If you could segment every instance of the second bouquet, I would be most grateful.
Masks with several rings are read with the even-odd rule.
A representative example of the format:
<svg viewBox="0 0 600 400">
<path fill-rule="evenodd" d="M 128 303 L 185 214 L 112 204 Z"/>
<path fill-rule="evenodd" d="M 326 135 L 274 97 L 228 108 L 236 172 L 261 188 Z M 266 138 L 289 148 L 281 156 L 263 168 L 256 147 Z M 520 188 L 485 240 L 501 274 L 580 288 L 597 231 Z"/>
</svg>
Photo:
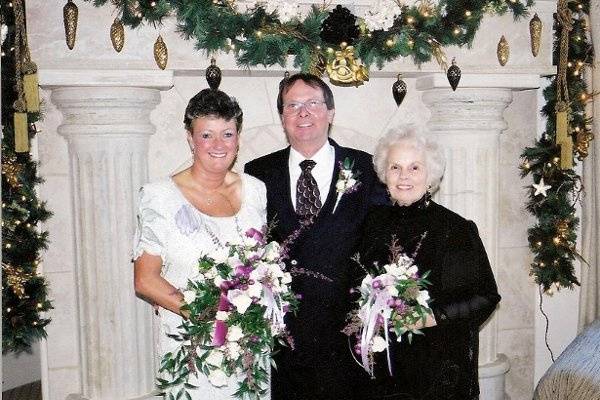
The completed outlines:
<svg viewBox="0 0 600 400">
<path fill-rule="evenodd" d="M 289 340 L 284 321 L 285 314 L 296 309 L 298 300 L 290 288 L 292 277 L 285 267 L 286 249 L 275 242 L 267 242 L 265 231 L 251 229 L 244 234 L 239 243 L 226 243 L 211 254 L 205 255 L 199 260 L 197 277 L 189 281 L 183 293 L 185 303 L 181 310 L 190 317 L 180 326 L 179 333 L 175 339 L 182 343 L 176 351 L 164 355 L 159 372 L 164 375 L 159 380 L 158 387 L 165 392 L 165 398 L 187 398 L 187 389 L 194 387 L 190 382 L 193 375 L 204 374 L 212 385 L 219 387 L 227 385 L 231 376 L 239 383 L 235 397 L 257 399 L 267 393 L 272 352 L 276 341 L 286 344 Z"/>
</svg>

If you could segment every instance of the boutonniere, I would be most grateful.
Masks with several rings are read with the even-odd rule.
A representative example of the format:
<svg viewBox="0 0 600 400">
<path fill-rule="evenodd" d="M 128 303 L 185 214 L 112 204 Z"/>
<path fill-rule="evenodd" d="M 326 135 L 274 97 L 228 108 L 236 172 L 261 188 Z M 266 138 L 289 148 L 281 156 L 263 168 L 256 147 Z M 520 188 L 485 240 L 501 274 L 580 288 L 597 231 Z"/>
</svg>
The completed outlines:
<svg viewBox="0 0 600 400">
<path fill-rule="evenodd" d="M 342 161 L 339 162 L 339 166 L 340 170 L 336 184 L 337 199 L 333 209 L 334 214 L 342 196 L 347 193 L 351 193 L 357 190 L 361 183 L 358 179 L 359 174 L 360 176 L 360 171 L 353 172 L 354 161 L 347 157 Z"/>
</svg>

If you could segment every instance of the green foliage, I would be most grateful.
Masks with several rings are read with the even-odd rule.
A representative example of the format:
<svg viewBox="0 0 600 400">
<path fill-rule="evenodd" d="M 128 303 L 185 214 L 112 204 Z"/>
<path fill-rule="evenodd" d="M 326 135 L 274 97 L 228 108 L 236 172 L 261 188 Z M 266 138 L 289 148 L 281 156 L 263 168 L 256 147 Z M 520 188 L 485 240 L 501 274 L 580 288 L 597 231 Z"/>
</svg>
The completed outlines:
<svg viewBox="0 0 600 400">
<path fill-rule="evenodd" d="M 294 58 L 293 65 L 307 71 L 313 67 L 318 54 L 326 58 L 329 45 L 320 38 L 323 22 L 329 14 L 328 10 L 316 6 L 301 20 L 293 19 L 282 24 L 276 11 L 270 14 L 265 11 L 264 5 L 259 3 L 255 8 L 239 13 L 233 0 L 161 0 L 153 2 L 134 0 L 119 0 L 109 2 L 116 5 L 117 11 L 125 25 L 135 28 L 143 23 L 158 25 L 167 15 L 175 15 L 178 23 L 178 29 L 184 38 L 195 41 L 195 47 L 209 54 L 219 51 L 228 52 L 233 51 L 239 64 L 247 67 L 261 65 L 266 66 L 276 65 L 286 66 L 289 55 Z M 403 7 L 390 30 L 370 32 L 363 28 L 357 40 L 347 44 L 355 47 L 355 55 L 367 66 L 374 64 L 381 69 L 385 63 L 401 57 L 412 57 L 417 64 L 429 61 L 433 54 L 432 42 L 445 46 L 470 46 L 485 13 L 503 14 L 510 11 L 516 19 L 526 16 L 533 1 L 489 0 L 440 0 L 431 13 L 424 14 L 415 7 Z M 86 0 L 98 7 L 107 5 L 107 0 Z"/>
<path fill-rule="evenodd" d="M 543 94 L 546 102 L 541 111 L 547 119 L 545 133 L 532 147 L 525 148 L 521 156 L 524 160 L 521 166 L 521 177 L 531 175 L 536 185 L 543 178 L 545 184 L 551 186 L 545 197 L 541 194 L 536 195 L 533 186 L 528 187 L 529 197 L 526 205 L 527 209 L 536 219 L 536 223 L 528 231 L 528 241 L 534 256 L 530 271 L 536 282 L 547 292 L 553 285 L 559 288 L 571 288 L 579 283 L 576 277 L 573 262 L 578 256 L 576 251 L 577 231 L 579 220 L 576 215 L 576 204 L 580 197 L 581 187 L 580 178 L 573 168 L 564 170 L 559 167 L 560 149 L 555 143 L 556 137 L 556 115 L 555 108 L 557 96 L 556 85 L 556 76 L 552 76 L 550 85 L 544 89 Z M 593 51 L 584 27 L 589 2 L 585 0 L 580 2 L 570 2 L 569 6 L 573 12 L 573 29 L 569 35 L 569 60 L 571 64 L 567 72 L 567 85 L 570 98 L 569 109 L 569 126 L 575 130 L 573 137 L 578 131 L 589 132 L 591 121 L 585 115 L 585 101 L 580 96 L 588 92 L 582 75 L 583 67 L 593 65 Z M 560 33 L 555 25 L 554 59 L 558 60 L 558 40 Z M 579 3 L 583 14 L 578 13 Z"/>
<path fill-rule="evenodd" d="M 47 296 L 48 289 L 45 278 L 37 274 L 42 250 L 46 249 L 48 240 L 48 232 L 41 230 L 39 225 L 48 219 L 51 215 L 44 202 L 40 201 L 36 192 L 36 186 L 44 181 L 37 174 L 37 164 L 28 153 L 15 153 L 14 148 L 13 104 L 17 96 L 15 90 L 16 79 L 14 52 L 10 49 L 15 46 L 14 35 L 15 28 L 14 9 L 4 2 L 1 7 L 3 23 L 9 27 L 9 34 L 2 46 L 3 53 L 1 74 L 2 84 L 2 119 L 3 123 L 2 140 L 2 321 L 2 343 L 3 353 L 29 351 L 34 342 L 46 336 L 45 328 L 51 320 L 42 314 L 51 309 L 52 305 Z M 38 113 L 28 113 L 29 138 L 32 139 L 36 133 L 35 124 L 42 116 Z"/>
</svg>

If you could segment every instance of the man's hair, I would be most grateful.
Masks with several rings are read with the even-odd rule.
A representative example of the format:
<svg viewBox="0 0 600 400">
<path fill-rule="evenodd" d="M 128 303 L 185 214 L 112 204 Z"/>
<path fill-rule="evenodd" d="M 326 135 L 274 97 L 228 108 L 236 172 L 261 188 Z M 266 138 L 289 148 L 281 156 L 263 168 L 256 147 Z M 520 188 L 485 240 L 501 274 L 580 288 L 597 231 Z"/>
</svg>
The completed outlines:
<svg viewBox="0 0 600 400">
<path fill-rule="evenodd" d="M 224 92 L 219 90 L 208 89 L 204 89 L 191 98 L 186 108 L 183 121 L 186 129 L 190 132 L 192 131 L 192 121 L 198 118 L 210 116 L 211 117 L 221 118 L 227 121 L 235 119 L 236 127 L 239 133 L 241 129 L 243 118 L 243 113 L 235 98 L 231 97 Z"/>
<path fill-rule="evenodd" d="M 323 94 L 324 100 L 328 110 L 331 110 L 335 108 L 333 93 L 328 85 L 320 78 L 318 76 L 306 73 L 297 73 L 282 81 L 280 85 L 277 101 L 277 106 L 280 116 L 283 112 L 283 95 L 287 93 L 296 81 L 302 81 L 309 86 L 320 89 Z"/>
</svg>

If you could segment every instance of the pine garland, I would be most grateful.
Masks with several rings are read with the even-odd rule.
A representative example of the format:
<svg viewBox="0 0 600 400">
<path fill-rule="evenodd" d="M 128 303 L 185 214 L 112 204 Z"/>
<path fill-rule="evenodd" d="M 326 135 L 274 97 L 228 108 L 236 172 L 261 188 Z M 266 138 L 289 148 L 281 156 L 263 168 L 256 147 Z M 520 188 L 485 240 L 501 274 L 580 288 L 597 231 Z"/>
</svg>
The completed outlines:
<svg viewBox="0 0 600 400">
<path fill-rule="evenodd" d="M 52 215 L 46 208 L 46 204 L 38 199 L 34 188 L 43 181 L 37 174 L 37 165 L 32 159 L 29 153 L 15 153 L 14 148 L 13 110 L 12 106 L 17 97 L 16 91 L 15 54 L 11 49 L 15 46 L 14 39 L 15 26 L 14 13 L 8 2 L 2 2 L 1 9 L 3 23 L 9 27 L 7 38 L 2 45 L 2 120 L 4 124 L 2 142 L 2 320 L 2 341 L 3 353 L 29 351 L 34 342 L 46 336 L 45 328 L 50 321 L 41 314 L 53 308 L 47 296 L 48 289 L 45 278 L 36 273 L 41 261 L 41 251 L 47 247 L 48 232 L 39 230 L 38 224 L 47 220 Z M 40 118 L 39 113 L 28 113 L 28 118 L 30 139 L 36 134 L 35 124 Z"/>
<path fill-rule="evenodd" d="M 552 287 L 561 288 L 571 288 L 579 283 L 576 277 L 573 262 L 578 256 L 576 251 L 577 231 L 579 220 L 576 216 L 576 205 L 582 191 L 581 178 L 573 168 L 562 170 L 560 166 L 560 148 L 556 144 L 556 122 L 557 76 L 552 76 L 550 85 L 543 92 L 546 103 L 541 112 L 546 118 L 546 129 L 541 139 L 536 141 L 534 146 L 526 148 L 522 153 L 521 174 L 523 178 L 531 174 L 535 185 L 542 179 L 545 184 L 551 186 L 547 191 L 547 197 L 541 194 L 535 195 L 535 189 L 530 185 L 527 209 L 538 221 L 528 231 L 529 246 L 534 255 L 530 273 L 538 284 L 547 292 L 551 293 Z M 590 98 L 583 76 L 583 69 L 593 65 L 593 50 L 586 31 L 586 19 L 589 15 L 589 0 L 568 2 L 568 6 L 572 13 L 573 28 L 569 34 L 567 85 L 571 100 L 569 104 L 569 125 L 572 129 L 575 142 L 575 153 L 581 161 L 585 157 L 577 145 L 578 138 L 587 134 L 591 141 L 591 119 L 586 117 L 585 104 Z M 555 23 L 554 59 L 558 60 L 558 43 L 557 24 Z"/>
<path fill-rule="evenodd" d="M 239 12 L 234 0 L 112 0 L 123 23 L 133 29 L 143 23 L 158 25 L 169 15 L 176 15 L 179 33 L 186 39 L 195 41 L 196 48 L 210 55 L 220 51 L 233 52 L 239 64 L 244 67 L 281 65 L 286 66 L 288 55 L 294 56 L 294 66 L 308 72 L 319 55 L 325 58 L 341 45 L 340 38 L 330 40 L 322 35 L 324 21 L 330 16 L 329 10 L 314 5 L 305 17 L 292 19 L 282 23 L 277 11 L 268 13 L 264 2 L 244 12 Z M 526 16 L 534 0 L 489 0 L 483 1 L 461 0 L 442 0 L 434 3 L 423 1 L 413 6 L 403 6 L 392 27 L 386 30 L 369 31 L 359 19 L 359 34 L 357 38 L 349 37 L 345 42 L 355 48 L 355 54 L 367 67 L 374 64 L 380 69 L 386 63 L 401 57 L 412 57 L 415 63 L 419 64 L 429 61 L 434 53 L 434 46 L 470 46 L 485 14 L 511 12 L 516 19 Z M 349 27 L 341 20 L 336 22 L 334 30 L 341 31 Z M 86 0 L 98 7 L 106 5 L 107 0 Z"/>
</svg>

